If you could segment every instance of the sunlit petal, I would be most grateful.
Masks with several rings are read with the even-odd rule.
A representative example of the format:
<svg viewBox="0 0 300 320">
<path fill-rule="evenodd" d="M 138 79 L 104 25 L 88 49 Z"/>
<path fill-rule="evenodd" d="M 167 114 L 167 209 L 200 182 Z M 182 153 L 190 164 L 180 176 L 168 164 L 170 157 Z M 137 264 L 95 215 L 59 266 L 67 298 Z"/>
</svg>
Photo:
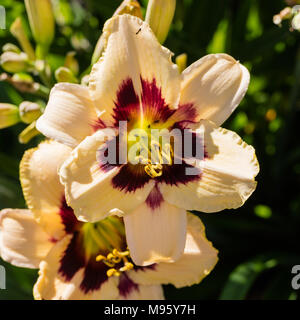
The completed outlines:
<svg viewBox="0 0 300 320">
<path fill-rule="evenodd" d="M 184 252 L 181 258 L 174 263 L 164 263 L 156 264 L 148 268 L 144 268 L 133 271 L 130 272 L 130 277 L 136 282 L 142 284 L 172 284 L 179 288 L 180 287 L 193 285 L 198 283 L 211 272 L 218 260 L 217 256 L 218 252 L 206 238 L 204 226 L 199 218 L 192 214 L 188 214 L 187 235 Z"/>
<path fill-rule="evenodd" d="M 84 86 L 67 83 L 59 83 L 51 90 L 50 97 L 44 113 L 37 122 L 37 129 L 46 136 L 64 144 L 74 147 L 88 135 L 92 134 L 94 124 L 97 120 L 97 116 L 92 102 L 90 98 L 88 89 Z"/>
<path fill-rule="evenodd" d="M 202 172 L 199 180 L 177 186 L 161 185 L 161 191 L 165 200 L 176 206 L 184 208 L 188 210 L 196 210 L 204 212 L 216 212 L 225 209 L 237 208 L 243 205 L 254 191 L 256 187 L 255 177 L 258 173 L 259 167 L 255 154 L 254 148 L 248 145 L 234 132 L 221 128 L 216 127 L 213 123 L 206 120 L 200 122 L 199 130 L 204 133 L 204 142 L 206 158 L 200 162 L 200 168 Z"/>
<path fill-rule="evenodd" d="M 193 103 L 197 109 L 198 115 L 197 119 L 208 119 L 220 125 L 227 119 L 239 104 L 244 96 L 248 88 L 250 77 L 248 70 L 237 61 L 227 54 L 212 54 L 204 57 L 194 63 L 185 70 L 182 75 L 183 79 L 181 87 L 181 95 L 180 104 Z"/>
<path fill-rule="evenodd" d="M 33 215 L 30 210 L 12 209 L 5 209 L 0 212 L 0 255 L 2 259 L 18 267 L 31 268 L 38 268 L 40 261 L 46 256 L 53 245 L 49 236 L 38 224 L 35 220 Z"/>
</svg>

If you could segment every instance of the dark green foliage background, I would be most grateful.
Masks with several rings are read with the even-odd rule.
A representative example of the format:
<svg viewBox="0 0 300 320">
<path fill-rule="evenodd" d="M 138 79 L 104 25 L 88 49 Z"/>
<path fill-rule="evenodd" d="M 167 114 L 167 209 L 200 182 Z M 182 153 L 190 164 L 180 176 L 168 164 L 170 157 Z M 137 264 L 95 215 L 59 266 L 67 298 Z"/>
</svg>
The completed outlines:
<svg viewBox="0 0 300 320">
<path fill-rule="evenodd" d="M 299 293 L 291 288 L 291 270 L 293 265 L 300 264 L 299 236 L 300 226 L 300 199 L 299 195 L 300 173 L 299 119 L 300 59 L 299 33 L 290 31 L 287 22 L 280 29 L 272 24 L 272 16 L 284 8 L 285 3 L 281 0 L 177 0 L 177 9 L 173 26 L 165 45 L 177 54 L 187 52 L 190 64 L 207 53 L 227 52 L 247 66 L 251 73 L 252 79 L 248 93 L 240 106 L 223 126 L 235 131 L 256 148 L 258 158 L 261 168 L 257 190 L 242 208 L 213 214 L 198 213 L 205 224 L 208 238 L 220 252 L 220 260 L 216 268 L 201 284 L 178 290 L 171 286 L 165 288 L 166 297 L 173 299 L 299 299 Z M 57 26 L 55 41 L 52 46 L 50 60 L 52 68 L 62 65 L 64 53 L 73 49 L 71 38 L 76 33 L 78 37 L 87 36 L 89 43 L 86 50 L 79 50 L 77 55 L 82 73 L 89 65 L 91 56 L 105 20 L 110 17 L 121 1 L 117 0 L 84 0 L 80 1 L 65 1 L 73 3 L 73 13 L 64 10 L 65 26 Z M 23 208 L 25 205 L 18 179 L 18 165 L 25 149 L 37 145 L 38 139 L 25 146 L 18 143 L 17 136 L 25 125 L 20 125 L 0 131 L 0 208 L 13 207 Z M 0 299 L 32 299 L 32 286 L 37 276 L 37 271 L 22 269 L 11 266 L 0 260 L 0 264 L 5 266 L 7 273 L 7 290 L 0 290 Z M 9 26 L 15 17 L 21 14 L 26 22 L 26 15 L 22 1 L 10 0 L 0 0 L 0 4 L 7 8 L 7 25 Z M 24 99 L 13 88 L 6 84 L 0 82 L 0 101 L 18 104 Z M 10 42 L 15 42 L 8 30 L 0 30 L 0 45 Z M 265 114 L 270 109 L 274 109 L 278 116 L 272 121 L 267 121 Z"/>
</svg>

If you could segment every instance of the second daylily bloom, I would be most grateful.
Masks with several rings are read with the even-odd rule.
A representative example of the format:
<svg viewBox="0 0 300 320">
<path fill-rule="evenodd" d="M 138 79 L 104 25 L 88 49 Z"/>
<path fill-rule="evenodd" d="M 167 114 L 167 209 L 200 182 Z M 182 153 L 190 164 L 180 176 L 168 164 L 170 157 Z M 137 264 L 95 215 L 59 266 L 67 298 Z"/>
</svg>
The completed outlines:
<svg viewBox="0 0 300 320">
<path fill-rule="evenodd" d="M 79 220 L 94 222 L 106 218 L 108 214 L 125 213 L 124 218 L 127 240 L 133 261 L 138 265 L 144 266 L 159 262 L 172 262 L 179 259 L 184 249 L 186 234 L 186 210 L 196 210 L 206 212 L 214 212 L 242 206 L 255 189 L 256 185 L 255 178 L 259 170 L 254 149 L 241 140 L 237 134 L 219 127 L 237 107 L 248 88 L 249 76 L 247 69 L 227 54 L 214 54 L 206 56 L 194 63 L 180 74 L 177 67 L 171 60 L 171 52 L 160 45 L 147 23 L 135 17 L 123 15 L 114 17 L 106 22 L 103 33 L 105 38 L 105 53 L 93 67 L 88 88 L 78 85 L 64 83 L 56 85 L 52 91 L 44 115 L 38 120 L 37 128 L 45 135 L 74 148 L 70 156 L 64 163 L 60 171 L 61 180 L 65 186 L 66 198 Z M 186 158 L 179 164 L 174 164 L 174 157 L 169 165 L 164 165 L 152 163 L 132 165 L 131 163 L 110 165 L 103 165 L 98 155 L 100 150 L 111 141 L 103 141 L 105 128 L 119 129 L 119 121 L 126 121 L 128 125 L 128 132 L 133 129 L 142 129 L 147 132 L 154 128 L 171 130 L 176 128 L 183 132 L 186 128 L 192 133 L 194 146 L 198 142 L 203 143 L 204 153 L 200 163 L 200 169 L 196 175 L 187 175 L 186 170 L 194 168 Z M 201 129 L 202 136 L 198 138 L 195 129 Z M 119 144 L 125 143 L 119 138 Z"/>
<path fill-rule="evenodd" d="M 217 252 L 206 239 L 204 228 L 199 218 L 189 213 L 188 220 L 188 229 L 183 256 L 174 264 L 161 263 L 145 267 L 137 267 L 132 261 L 127 246 L 122 218 L 116 217 L 109 217 L 97 223 L 84 223 L 77 220 L 72 209 L 65 203 L 63 186 L 59 182 L 57 171 L 63 161 L 70 153 L 70 148 L 55 142 L 44 142 L 37 148 L 26 152 L 21 163 L 20 172 L 23 191 L 29 210 L 13 209 L 5 209 L 0 212 L 0 256 L 5 260 L 17 266 L 29 268 L 40 268 L 39 277 L 34 289 L 34 298 L 39 299 L 163 299 L 163 292 L 161 284 L 174 284 L 177 288 L 198 283 L 212 270 L 217 261 Z"/>
</svg>

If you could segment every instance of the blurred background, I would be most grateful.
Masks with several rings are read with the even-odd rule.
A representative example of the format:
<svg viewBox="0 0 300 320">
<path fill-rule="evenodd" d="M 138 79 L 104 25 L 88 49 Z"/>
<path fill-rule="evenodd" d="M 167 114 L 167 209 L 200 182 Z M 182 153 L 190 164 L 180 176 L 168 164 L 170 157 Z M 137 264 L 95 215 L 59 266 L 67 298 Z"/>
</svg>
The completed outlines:
<svg viewBox="0 0 300 320">
<path fill-rule="evenodd" d="M 300 294 L 291 285 L 293 265 L 300 264 L 300 146 L 299 142 L 300 86 L 300 44 L 298 31 L 290 32 L 290 24 L 283 22 L 281 28 L 273 24 L 273 16 L 287 5 L 283 0 L 266 1 L 262 0 L 178 0 L 174 21 L 165 45 L 176 54 L 187 53 L 189 64 L 206 54 L 224 52 L 239 60 L 251 71 L 251 83 L 245 99 L 223 127 L 236 131 L 245 141 L 255 147 L 261 168 L 259 175 L 257 190 L 242 208 L 211 214 L 198 213 L 206 226 L 207 237 L 219 251 L 219 262 L 211 274 L 200 284 L 179 290 L 171 286 L 165 286 L 166 299 L 299 299 Z M 52 70 L 64 64 L 64 56 L 67 51 L 75 51 L 81 73 L 89 67 L 92 54 L 104 23 L 113 13 L 120 4 L 121 0 L 55 0 L 56 33 L 48 60 Z M 20 124 L 0 131 L 0 208 L 24 208 L 25 204 L 18 178 L 19 162 L 25 150 L 36 145 L 42 137 L 36 137 L 27 144 L 20 144 L 16 137 L 27 125 Z M 37 277 L 37 271 L 13 267 L 0 260 L 0 265 L 5 266 L 7 274 L 7 290 L 0 290 L 0 299 L 32 299 L 32 287 Z M 0 30 L 0 47 L 9 42 L 17 44 L 9 31 L 10 24 L 20 15 L 30 37 L 28 23 L 23 0 L 0 0 L 0 4 L 6 8 L 7 30 Z M 18 105 L 26 98 L 31 99 L 30 94 L 21 94 L 10 84 L 0 81 L 0 101 Z M 144 8 L 148 1 L 140 1 Z"/>
</svg>

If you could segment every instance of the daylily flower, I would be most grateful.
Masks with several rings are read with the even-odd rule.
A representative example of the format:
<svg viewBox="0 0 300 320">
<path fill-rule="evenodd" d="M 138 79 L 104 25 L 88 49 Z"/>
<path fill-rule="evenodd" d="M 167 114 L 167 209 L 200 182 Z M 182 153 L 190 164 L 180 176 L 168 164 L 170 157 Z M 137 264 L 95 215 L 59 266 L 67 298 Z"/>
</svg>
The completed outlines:
<svg viewBox="0 0 300 320">
<path fill-rule="evenodd" d="M 74 148 L 70 156 L 64 163 L 60 171 L 61 180 L 65 187 L 67 203 L 72 207 L 79 220 L 94 222 L 106 218 L 109 214 L 124 213 L 124 218 L 127 240 L 133 261 L 138 265 L 144 266 L 159 262 L 173 262 L 180 258 L 183 251 L 186 237 L 186 210 L 195 210 L 205 212 L 216 212 L 228 208 L 236 208 L 241 207 L 255 189 L 256 183 L 254 179 L 259 170 L 253 147 L 249 146 L 235 133 L 219 127 L 236 108 L 244 96 L 249 84 L 249 73 L 245 67 L 228 55 L 224 54 L 212 54 L 204 57 L 194 63 L 180 74 L 177 67 L 171 60 L 171 52 L 159 44 L 148 24 L 136 17 L 125 15 L 114 17 L 106 22 L 103 33 L 106 45 L 104 55 L 93 67 L 88 88 L 78 85 L 64 83 L 56 85 L 52 91 L 45 112 L 37 122 L 37 128 L 45 135 Z M 110 143 L 103 141 L 104 132 L 106 128 L 118 129 L 119 121 L 128 121 L 128 132 L 134 128 L 149 130 L 153 128 L 166 129 L 190 129 L 194 134 L 193 144 L 199 142 L 204 144 L 204 156 L 199 163 L 201 168 L 197 175 L 187 175 L 185 170 L 193 167 L 185 158 L 182 164 L 158 165 L 153 163 L 132 165 L 131 163 L 111 165 L 104 165 L 99 158 L 99 150 Z M 196 129 L 200 129 L 204 136 L 197 138 Z"/>
<path fill-rule="evenodd" d="M 123 220 L 117 216 L 109 217 L 97 223 L 84 223 L 77 220 L 72 209 L 65 203 L 63 187 L 60 183 L 57 171 L 63 160 L 70 154 L 70 148 L 55 142 L 43 142 L 37 148 L 27 151 L 22 160 L 20 170 L 22 188 L 29 209 L 5 209 L 0 212 L 0 254 L 3 259 L 19 267 L 34 268 L 39 268 L 39 277 L 34 287 L 34 298 L 39 299 L 163 299 L 163 292 L 161 284 L 174 284 L 177 288 L 198 283 L 212 270 L 217 261 L 217 252 L 206 238 L 204 228 L 199 218 L 191 214 L 188 215 L 188 229 L 183 256 L 174 264 L 155 264 L 148 267 L 137 267 L 131 260 L 130 253 L 127 249 Z"/>
</svg>

